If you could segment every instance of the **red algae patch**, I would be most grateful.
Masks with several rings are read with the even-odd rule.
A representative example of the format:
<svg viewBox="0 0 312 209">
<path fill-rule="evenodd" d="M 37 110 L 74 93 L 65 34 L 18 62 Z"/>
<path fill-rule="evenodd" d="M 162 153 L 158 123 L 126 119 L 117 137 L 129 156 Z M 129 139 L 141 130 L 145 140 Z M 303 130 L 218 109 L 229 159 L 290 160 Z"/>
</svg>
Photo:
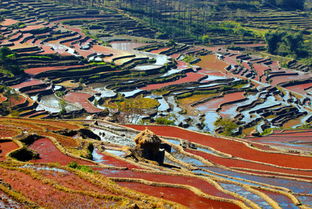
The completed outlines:
<svg viewBox="0 0 312 209">
<path fill-rule="evenodd" d="M 225 208 L 230 209 L 241 208 L 233 203 L 229 203 L 220 201 L 212 200 L 202 197 L 201 197 L 186 189 L 169 187 L 164 187 L 152 186 L 138 183 L 122 182 L 118 182 L 119 185 L 122 186 L 141 192 L 160 198 L 161 198 L 179 203 L 193 209 L 214 208 L 218 209 Z"/>
<path fill-rule="evenodd" d="M 65 95 L 64 99 L 69 102 L 74 103 L 78 103 L 89 113 L 94 113 L 101 112 L 102 110 L 98 108 L 96 108 L 88 99 L 92 96 L 90 95 L 85 93 L 71 92 L 69 94 Z"/>
<path fill-rule="evenodd" d="M 66 192 L 59 190 L 48 184 L 34 179 L 30 176 L 22 172 L 6 169 L 0 168 L 1 178 L 13 188 L 16 191 L 21 193 L 32 201 L 40 205 L 43 205 L 47 208 L 107 208 L 108 202 L 82 194 Z"/>
<path fill-rule="evenodd" d="M 89 182 L 72 173 L 68 172 L 60 172 L 41 170 L 43 171 L 39 171 L 40 174 L 59 183 L 60 184 L 68 188 L 76 190 L 89 191 L 93 191 L 98 192 L 104 194 L 111 194 L 110 192 L 106 191 L 102 188 L 95 186 L 97 185 L 92 184 Z"/>
<path fill-rule="evenodd" d="M 8 120 L 9 118 L 10 124 L 12 123 L 17 124 L 18 127 L 25 128 L 31 127 L 34 126 L 40 126 L 53 130 L 60 130 L 65 128 L 70 129 L 76 129 L 80 128 L 78 125 L 72 124 L 68 122 L 60 121 L 44 120 L 40 120 L 24 118 L 12 118 L 0 117 L 0 119 L 4 120 Z M 39 128 L 33 127 L 35 131 L 36 130 L 40 130 Z M 0 127 L 1 129 L 1 125 Z"/>
<path fill-rule="evenodd" d="M 37 163 L 50 163 L 57 162 L 63 165 L 65 165 L 69 163 L 74 161 L 80 164 L 91 165 L 93 164 L 91 163 L 83 160 L 68 156 L 63 153 L 57 149 L 55 145 L 49 139 L 45 138 L 40 138 L 42 139 L 39 139 L 29 146 L 29 149 L 36 151 L 39 155 L 40 159 L 33 160 L 30 162 Z"/>
<path fill-rule="evenodd" d="M 26 27 L 21 29 L 21 31 L 25 32 L 29 32 L 29 31 L 41 29 L 45 27 L 46 26 L 44 26 L 40 24 L 35 24 L 37 25 L 32 25 L 26 26 Z"/>
<path fill-rule="evenodd" d="M 161 48 L 159 49 L 150 51 L 150 53 L 159 54 L 162 52 L 169 50 L 171 48 Z"/>
<path fill-rule="evenodd" d="M 301 75 L 286 75 L 274 77 L 271 78 L 272 82 L 271 83 L 272 86 L 275 86 L 282 83 L 289 81 L 304 79 L 308 76 L 303 74 Z"/>
<path fill-rule="evenodd" d="M 177 64 L 177 68 L 180 69 L 185 69 L 189 68 L 189 66 L 186 62 L 180 61 L 178 59 Z"/>
<path fill-rule="evenodd" d="M 108 47 L 103 46 L 99 45 L 93 45 L 92 48 L 93 51 L 96 52 L 106 54 L 114 54 L 114 56 L 122 55 L 125 53 L 119 50 Z"/>
<path fill-rule="evenodd" d="M 45 84 L 40 80 L 33 79 L 33 80 L 26 81 L 22 83 L 15 85 L 11 86 L 12 88 L 19 89 L 30 86 L 40 85 L 41 84 Z"/>
<path fill-rule="evenodd" d="M 229 65 L 225 62 L 221 60 L 219 60 L 215 54 L 211 54 L 209 55 L 208 55 L 200 57 L 201 59 L 202 60 L 195 65 L 197 65 L 204 69 L 215 70 L 213 71 L 227 72 L 225 71 L 227 70 L 223 69 Z"/>
<path fill-rule="evenodd" d="M 232 93 L 224 95 L 223 97 L 214 99 L 202 104 L 198 105 L 197 104 L 197 109 L 203 112 L 212 111 L 210 110 L 215 110 L 221 106 L 219 105 L 226 103 L 236 101 L 245 98 L 244 96 L 244 92 L 234 92 L 236 93 Z"/>
<path fill-rule="evenodd" d="M 138 130 L 143 130 L 147 127 L 156 134 L 162 136 L 174 137 L 183 139 L 211 147 L 219 151 L 238 157 L 245 159 L 252 160 L 260 162 L 268 163 L 280 166 L 303 169 L 311 169 L 312 157 L 290 155 L 278 153 L 272 153 L 264 152 L 250 148 L 241 142 L 237 141 L 230 140 L 223 138 L 219 138 L 212 136 L 190 131 L 180 128 L 175 127 L 159 126 L 150 126 L 130 125 L 126 125 L 129 127 L 134 128 Z"/>
<path fill-rule="evenodd" d="M 279 173 L 298 175 L 298 174 L 307 176 L 311 176 L 312 172 L 310 171 L 300 171 L 275 167 L 268 165 L 266 165 L 259 163 L 250 162 L 242 160 L 237 159 L 233 159 L 220 157 L 210 154 L 193 150 L 187 150 L 189 153 L 200 156 L 214 163 L 228 167 L 237 168 L 244 168 L 273 172 L 281 172 Z"/>
<path fill-rule="evenodd" d="M 195 177 L 182 176 L 174 175 L 170 175 L 151 173 L 139 172 L 133 171 L 127 170 L 129 171 L 115 172 L 109 172 L 109 171 L 105 173 L 105 176 L 112 177 L 120 177 L 131 178 L 144 179 L 149 181 L 170 183 L 173 184 L 187 185 L 195 187 L 199 189 L 204 193 L 219 197 L 230 199 L 235 199 L 234 197 L 224 193 L 220 191 L 215 187 L 211 184 L 205 181 Z"/>
<path fill-rule="evenodd" d="M 33 75 L 41 74 L 40 73 L 49 71 L 62 70 L 69 68 L 77 68 L 85 66 L 83 65 L 75 65 L 71 66 L 64 66 L 48 67 L 44 67 L 34 68 L 30 68 L 24 71 L 28 74 Z"/>
<path fill-rule="evenodd" d="M 22 96 L 18 95 L 20 96 L 14 97 L 16 96 L 11 96 L 9 97 L 9 101 L 10 107 L 13 107 L 17 105 L 25 103 L 27 99 L 26 97 Z"/>
<path fill-rule="evenodd" d="M 97 154 L 101 156 L 102 158 L 99 160 L 97 161 L 100 162 L 102 164 L 113 166 L 121 167 L 134 168 L 140 168 L 137 166 L 132 164 L 125 161 L 121 160 L 109 155 L 104 155 L 106 154 L 101 153 L 96 150 Z M 97 170 L 99 170 L 98 168 Z"/>
<path fill-rule="evenodd" d="M 16 136 L 21 132 L 10 127 L 2 126 L 0 123 L 0 140 L 1 138 L 14 137 Z"/>
<path fill-rule="evenodd" d="M 3 26 L 8 26 L 18 23 L 19 21 L 12 19 L 5 19 L 4 21 L 0 22 L 0 25 Z"/>
<path fill-rule="evenodd" d="M 311 88 L 312 88 L 312 82 L 308 83 L 302 84 L 292 86 L 286 87 L 285 88 L 298 93 L 302 94 L 306 94 L 307 92 L 304 90 Z"/>
<path fill-rule="evenodd" d="M 269 69 L 270 69 L 270 68 L 262 64 L 253 64 L 253 67 L 259 76 L 264 75 L 264 72 Z"/>
<path fill-rule="evenodd" d="M 223 60 L 227 63 L 231 65 L 237 65 L 238 64 L 236 60 L 235 55 L 234 57 L 230 57 L 226 56 Z"/>
<path fill-rule="evenodd" d="M 199 80 L 201 78 L 205 76 L 197 73 L 191 72 L 190 73 L 186 73 L 186 77 L 181 78 L 181 79 L 175 81 L 164 83 L 155 84 L 147 85 L 148 86 L 141 88 L 144 90 L 153 90 L 162 88 L 167 86 L 179 84 L 190 82 L 195 82 Z"/>
<path fill-rule="evenodd" d="M 12 141 L 0 141 L 0 161 L 6 160 L 5 159 L 5 157 L 7 153 L 9 153 L 14 150 L 18 148 L 18 145 Z"/>
</svg>

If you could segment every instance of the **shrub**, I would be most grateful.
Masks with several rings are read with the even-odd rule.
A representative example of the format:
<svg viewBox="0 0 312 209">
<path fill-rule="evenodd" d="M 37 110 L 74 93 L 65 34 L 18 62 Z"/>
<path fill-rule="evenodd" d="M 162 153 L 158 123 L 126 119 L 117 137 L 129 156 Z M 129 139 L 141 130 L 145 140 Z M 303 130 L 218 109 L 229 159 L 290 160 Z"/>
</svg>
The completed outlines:
<svg viewBox="0 0 312 209">
<path fill-rule="evenodd" d="M 234 132 L 238 127 L 238 125 L 232 120 L 228 118 L 222 118 L 218 119 L 215 123 L 215 125 L 222 128 L 223 129 L 222 134 L 222 135 L 229 136 L 233 136 L 235 135 Z"/>
<path fill-rule="evenodd" d="M 169 118 L 163 117 L 158 117 L 158 119 L 157 117 L 155 121 L 157 124 L 166 125 L 174 125 L 174 121 L 172 120 L 167 119 Z"/>
<path fill-rule="evenodd" d="M 11 153 L 10 156 L 20 161 L 21 161 L 25 162 L 33 159 L 38 159 L 40 158 L 38 153 L 33 152 L 35 151 L 29 150 L 25 147 L 22 148 Z"/>
<path fill-rule="evenodd" d="M 67 166 L 71 168 L 79 170 L 83 172 L 92 173 L 94 172 L 91 168 L 85 165 L 80 165 L 76 162 L 70 162 Z"/>
</svg>

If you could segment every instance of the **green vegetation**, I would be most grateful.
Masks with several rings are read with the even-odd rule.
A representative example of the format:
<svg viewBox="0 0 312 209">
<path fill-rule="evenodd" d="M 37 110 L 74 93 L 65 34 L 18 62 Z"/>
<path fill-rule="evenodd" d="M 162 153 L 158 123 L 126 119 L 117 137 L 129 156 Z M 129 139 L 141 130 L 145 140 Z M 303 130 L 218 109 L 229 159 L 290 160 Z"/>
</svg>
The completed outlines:
<svg viewBox="0 0 312 209">
<path fill-rule="evenodd" d="M 6 47 L 2 47 L 4 48 L 0 48 L 0 73 L 12 77 L 15 75 L 21 74 L 23 72 L 16 63 L 16 57 L 14 53 L 8 48 Z"/>
<path fill-rule="evenodd" d="M 122 98 L 118 98 L 122 100 L 118 101 L 117 101 L 110 104 L 109 107 L 118 107 L 119 110 L 123 112 L 133 111 L 136 109 L 152 109 L 158 107 L 159 105 L 158 101 L 154 99 L 148 98 L 144 98 L 143 95 L 141 95 L 134 98 L 127 98 L 129 99 Z"/>
<path fill-rule="evenodd" d="M 81 157 L 92 160 L 93 158 L 92 154 L 94 149 L 94 145 L 91 143 L 90 142 L 87 146 L 87 150 L 86 148 L 87 153 L 85 155 L 81 155 Z"/>
<path fill-rule="evenodd" d="M 303 34 L 301 33 L 292 33 L 276 31 L 271 31 L 267 33 L 266 32 L 265 39 L 266 40 L 268 47 L 268 52 L 274 55 L 286 56 L 290 56 L 296 58 L 306 57 L 308 56 L 308 52 L 306 48 L 304 47 L 304 43 Z"/>
<path fill-rule="evenodd" d="M 157 124 L 164 125 L 174 125 L 174 121 L 169 119 L 166 117 L 159 117 L 155 119 L 155 121 Z"/>
<path fill-rule="evenodd" d="M 76 162 L 70 162 L 67 166 L 71 168 L 79 170 L 83 172 L 90 173 L 94 173 L 94 171 L 89 167 L 85 165 L 80 165 Z"/>
<path fill-rule="evenodd" d="M 10 112 L 12 116 L 18 116 L 18 111 L 16 111 L 12 110 L 11 103 L 10 99 L 12 98 L 16 100 L 20 97 L 19 96 L 15 91 L 15 90 L 5 86 L 1 85 L 0 86 L 0 93 L 4 94 L 2 95 L 8 98 L 7 100 L 0 103 L 0 115 L 8 115 Z"/>
<path fill-rule="evenodd" d="M 188 55 L 184 57 L 183 60 L 185 62 L 189 63 L 193 61 L 195 58 L 196 60 L 196 57 L 189 55 Z"/>
<path fill-rule="evenodd" d="M 307 123 L 300 125 L 302 126 L 297 127 L 297 129 L 311 129 L 312 127 L 312 122 L 308 123 Z"/>
<path fill-rule="evenodd" d="M 300 10 L 304 9 L 305 1 L 306 0 L 264 0 L 263 2 L 268 5 L 274 5 L 281 8 L 292 10 L 300 9 Z"/>
<path fill-rule="evenodd" d="M 60 99 L 62 100 L 59 100 L 59 106 L 61 110 L 60 113 L 61 115 L 66 113 L 66 106 L 67 104 L 65 100 L 64 99 Z"/>
<path fill-rule="evenodd" d="M 218 119 L 215 123 L 215 127 L 216 126 L 222 129 L 221 133 L 222 135 L 229 136 L 235 136 L 235 135 L 234 131 L 237 130 L 238 126 L 232 119 L 226 118 L 222 118 Z"/>
<path fill-rule="evenodd" d="M 274 129 L 272 128 L 269 128 L 265 129 L 261 134 L 260 132 L 260 136 L 265 136 L 271 134 L 272 134 Z"/>
<path fill-rule="evenodd" d="M 25 27 L 27 25 L 23 24 L 25 23 L 20 22 L 16 23 L 12 25 L 8 26 L 12 29 L 20 29 Z"/>
<path fill-rule="evenodd" d="M 24 58 L 31 59 L 45 59 L 52 60 L 53 58 L 54 57 L 46 56 L 28 56 Z"/>
<path fill-rule="evenodd" d="M 61 97 L 65 96 L 66 93 L 63 91 L 56 91 L 55 94 L 57 97 Z"/>
</svg>

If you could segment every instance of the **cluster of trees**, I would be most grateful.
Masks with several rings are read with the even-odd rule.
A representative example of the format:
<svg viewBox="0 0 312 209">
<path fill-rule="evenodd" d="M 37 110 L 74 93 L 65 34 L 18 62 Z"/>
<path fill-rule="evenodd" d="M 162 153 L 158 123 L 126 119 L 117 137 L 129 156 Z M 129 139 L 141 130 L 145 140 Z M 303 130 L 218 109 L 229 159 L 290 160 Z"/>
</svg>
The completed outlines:
<svg viewBox="0 0 312 209">
<path fill-rule="evenodd" d="M 263 0 L 263 3 L 269 5 L 271 5 L 287 9 L 293 10 L 300 9 L 300 10 L 304 9 L 305 1 L 306 0 Z"/>
<path fill-rule="evenodd" d="M 251 31 L 241 27 L 229 27 L 219 23 L 223 21 L 231 19 L 240 22 L 242 19 L 244 22 L 246 17 L 245 12 L 251 12 L 260 11 L 263 4 L 274 8 L 278 7 L 290 9 L 303 9 L 304 7 L 305 0 L 224 0 L 226 1 L 214 0 L 207 1 L 201 0 L 174 0 L 170 1 L 166 0 L 152 0 L 148 1 L 144 0 L 117 0 L 113 1 L 109 0 L 67 0 L 74 4 L 81 4 L 86 5 L 115 7 L 127 11 L 160 31 L 155 38 L 162 38 L 178 40 L 180 38 L 190 38 L 205 43 L 213 42 L 221 36 L 235 37 L 237 36 L 243 40 L 253 39 L 258 39 L 259 37 Z M 63 2 L 65 0 L 57 0 Z"/>
<path fill-rule="evenodd" d="M 307 56 L 308 54 L 307 50 L 306 49 L 305 51 L 303 34 L 301 33 L 295 33 L 276 31 L 271 31 L 267 33 L 266 32 L 265 38 L 268 48 L 268 52 L 275 55 L 286 56 L 290 56 L 296 58 L 302 58 Z"/>
<path fill-rule="evenodd" d="M 0 73 L 5 74 L 10 76 L 17 75 L 23 72 L 19 67 L 16 62 L 16 57 L 14 53 L 8 48 L 7 47 L 3 47 L 1 48 L 0 49 Z"/>
</svg>

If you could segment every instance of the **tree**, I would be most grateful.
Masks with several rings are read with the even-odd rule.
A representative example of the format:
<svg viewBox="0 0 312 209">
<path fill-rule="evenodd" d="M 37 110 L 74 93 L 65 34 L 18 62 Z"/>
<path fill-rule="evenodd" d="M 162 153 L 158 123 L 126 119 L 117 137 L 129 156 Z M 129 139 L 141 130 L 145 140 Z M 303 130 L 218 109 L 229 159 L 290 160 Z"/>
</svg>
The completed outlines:
<svg viewBox="0 0 312 209">
<path fill-rule="evenodd" d="M 271 31 L 265 34 L 265 38 L 267 45 L 267 49 L 269 53 L 276 55 L 287 56 L 289 55 L 295 58 L 302 57 L 306 56 L 306 53 L 304 49 L 304 41 L 303 34 L 301 33 L 290 33 L 275 31 Z"/>
<path fill-rule="evenodd" d="M 17 75 L 23 72 L 16 63 L 16 57 L 14 53 L 8 48 L 6 47 L 2 47 L 4 48 L 0 48 L 0 68 L 1 72 L 12 76 L 13 75 Z"/>
<path fill-rule="evenodd" d="M 65 114 L 66 112 L 66 107 L 67 105 L 65 100 L 61 99 L 60 101 L 59 99 L 59 104 L 60 110 L 61 108 L 60 114 Z"/>
<path fill-rule="evenodd" d="M 295 10 L 297 9 L 301 10 L 304 9 L 305 0 L 262 0 L 262 3 L 266 5 L 272 5 L 283 8 L 291 10 Z"/>
<path fill-rule="evenodd" d="M 267 45 L 268 49 L 267 49 L 269 53 L 274 54 L 276 54 L 277 48 L 282 36 L 283 36 L 283 33 L 277 32 L 271 32 L 273 31 L 269 32 L 265 34 L 265 38 Z"/>
<path fill-rule="evenodd" d="M 293 10 L 300 9 L 300 10 L 304 9 L 305 0 L 275 0 L 275 2 L 276 6 L 284 8 Z"/>
</svg>

